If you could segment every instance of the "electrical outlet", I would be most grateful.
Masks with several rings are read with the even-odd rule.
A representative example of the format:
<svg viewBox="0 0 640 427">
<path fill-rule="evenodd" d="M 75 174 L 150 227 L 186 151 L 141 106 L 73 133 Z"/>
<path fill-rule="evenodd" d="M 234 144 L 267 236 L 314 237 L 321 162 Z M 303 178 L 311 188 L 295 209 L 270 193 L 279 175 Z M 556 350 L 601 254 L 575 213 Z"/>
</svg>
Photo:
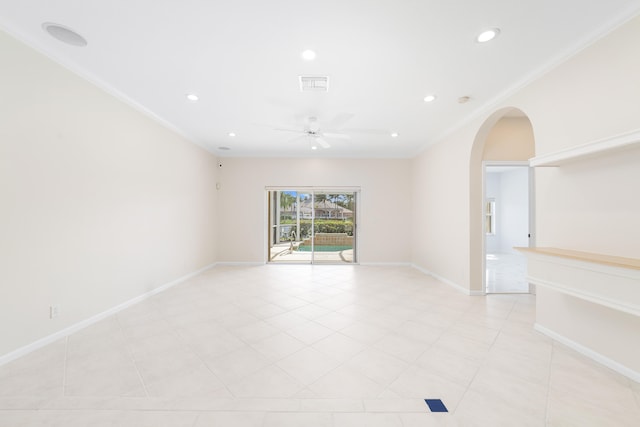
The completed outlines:
<svg viewBox="0 0 640 427">
<path fill-rule="evenodd" d="M 50 318 L 52 319 L 58 317 L 60 314 L 60 306 L 58 305 L 51 305 L 50 308 Z"/>
</svg>

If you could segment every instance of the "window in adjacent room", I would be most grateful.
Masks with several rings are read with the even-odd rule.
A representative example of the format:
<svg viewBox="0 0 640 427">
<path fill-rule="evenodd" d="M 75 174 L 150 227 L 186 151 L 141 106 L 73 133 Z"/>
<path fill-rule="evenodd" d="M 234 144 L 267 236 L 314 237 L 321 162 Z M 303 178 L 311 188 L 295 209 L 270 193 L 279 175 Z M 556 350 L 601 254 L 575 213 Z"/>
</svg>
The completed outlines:
<svg viewBox="0 0 640 427">
<path fill-rule="evenodd" d="M 495 198 L 486 199 L 485 206 L 485 231 L 487 235 L 495 235 Z"/>
</svg>

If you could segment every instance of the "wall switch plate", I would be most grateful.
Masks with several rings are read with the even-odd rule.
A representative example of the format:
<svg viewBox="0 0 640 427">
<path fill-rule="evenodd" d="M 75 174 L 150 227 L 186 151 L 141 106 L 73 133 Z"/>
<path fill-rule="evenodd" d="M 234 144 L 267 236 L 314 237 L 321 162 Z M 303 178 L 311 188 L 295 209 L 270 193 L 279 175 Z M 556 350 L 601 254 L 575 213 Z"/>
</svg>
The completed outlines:
<svg viewBox="0 0 640 427">
<path fill-rule="evenodd" d="M 60 314 L 60 306 L 58 305 L 51 305 L 50 308 L 50 318 L 52 319 L 58 317 Z"/>
</svg>

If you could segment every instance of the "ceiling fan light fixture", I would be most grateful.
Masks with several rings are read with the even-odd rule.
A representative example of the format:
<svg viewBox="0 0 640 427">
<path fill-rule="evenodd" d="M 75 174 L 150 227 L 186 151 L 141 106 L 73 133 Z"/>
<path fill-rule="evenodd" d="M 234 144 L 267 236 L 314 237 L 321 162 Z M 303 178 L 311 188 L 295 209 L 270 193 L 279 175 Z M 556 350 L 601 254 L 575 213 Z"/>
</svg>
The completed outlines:
<svg viewBox="0 0 640 427">
<path fill-rule="evenodd" d="M 429 103 L 435 101 L 437 97 L 436 95 L 430 94 L 426 96 L 425 95 L 424 99 L 423 99 L 425 103 Z"/>
<path fill-rule="evenodd" d="M 476 42 L 481 43 L 485 43 L 490 41 L 497 37 L 500 33 L 500 29 L 498 28 L 490 28 L 481 32 L 476 38 Z"/>
<path fill-rule="evenodd" d="M 230 132 L 229 131 L 228 136 L 232 138 L 235 137 L 236 137 L 236 133 L 232 132 Z"/>
<path fill-rule="evenodd" d="M 306 120 L 308 120 L 308 130 L 311 134 L 315 134 L 319 132 L 320 130 L 320 126 L 316 117 L 310 117 Z"/>
<path fill-rule="evenodd" d="M 396 132 L 392 132 L 394 133 L 391 133 L 391 137 L 394 138 L 396 138 L 400 135 Z"/>
</svg>

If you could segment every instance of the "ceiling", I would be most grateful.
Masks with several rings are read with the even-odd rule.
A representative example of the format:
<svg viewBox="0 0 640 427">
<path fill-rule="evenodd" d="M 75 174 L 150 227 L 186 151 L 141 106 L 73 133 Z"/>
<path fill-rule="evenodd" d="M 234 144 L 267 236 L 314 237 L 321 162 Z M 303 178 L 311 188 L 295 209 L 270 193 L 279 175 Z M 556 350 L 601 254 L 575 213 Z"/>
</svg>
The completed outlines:
<svg viewBox="0 0 640 427">
<path fill-rule="evenodd" d="M 513 171 L 523 169 L 521 168 L 525 168 L 528 166 L 486 166 L 486 170 L 485 168 L 486 173 L 491 174 L 500 174 Z"/>
<path fill-rule="evenodd" d="M 640 0 L 451 0 L 325 0 L 317 3 L 304 0 L 57 0 L 0 0 L 0 27 L 79 74 L 140 109 L 215 154 L 229 156 L 410 157 L 558 63 L 639 12 Z M 85 47 L 70 46 L 55 39 L 41 28 L 44 22 L 53 22 L 75 30 L 89 42 Z M 329 76 L 328 92 L 300 92 L 299 76 Z M 475 36 L 488 27 L 499 27 L 500 35 L 489 43 L 476 43 Z M 304 136 L 303 131 L 309 128 L 309 117 L 315 117 L 316 136 Z M 331 148 L 323 148 L 316 138 L 327 133 L 347 134 L 340 138 L 321 136 Z M 303 60 L 300 53 L 309 48 L 317 53 L 314 61 Z M 196 103 L 185 98 L 190 92 L 200 97 Z M 438 97 L 428 104 L 422 99 L 431 93 Z M 468 103 L 459 103 L 458 98 L 468 96 Z"/>
</svg>

